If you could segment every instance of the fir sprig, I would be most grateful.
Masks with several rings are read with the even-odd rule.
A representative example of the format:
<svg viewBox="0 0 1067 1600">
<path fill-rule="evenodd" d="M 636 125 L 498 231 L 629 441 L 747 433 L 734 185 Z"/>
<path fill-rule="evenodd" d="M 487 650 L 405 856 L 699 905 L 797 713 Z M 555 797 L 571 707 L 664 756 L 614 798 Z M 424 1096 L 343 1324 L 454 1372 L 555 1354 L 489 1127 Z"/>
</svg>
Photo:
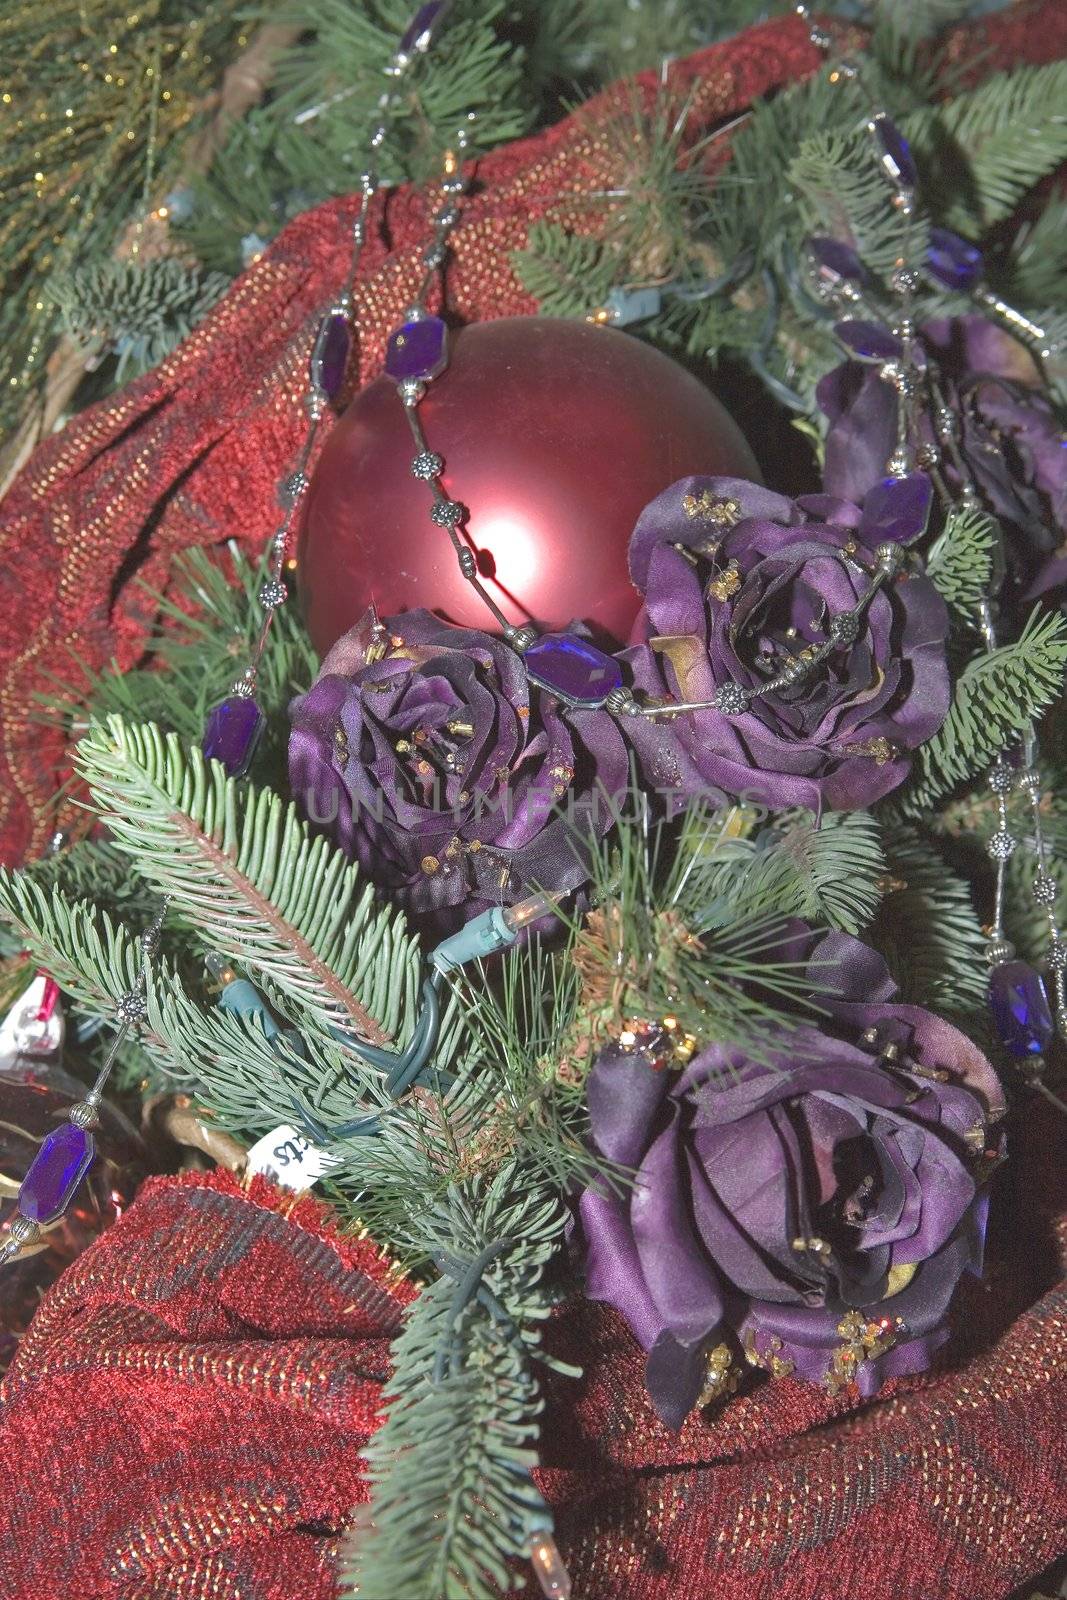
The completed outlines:
<svg viewBox="0 0 1067 1600">
<path fill-rule="evenodd" d="M 981 509 L 955 505 L 947 515 L 943 530 L 929 551 L 926 566 L 927 573 L 959 621 L 974 626 L 976 608 L 989 594 L 995 553 L 1000 537 L 997 522 Z"/>
</svg>

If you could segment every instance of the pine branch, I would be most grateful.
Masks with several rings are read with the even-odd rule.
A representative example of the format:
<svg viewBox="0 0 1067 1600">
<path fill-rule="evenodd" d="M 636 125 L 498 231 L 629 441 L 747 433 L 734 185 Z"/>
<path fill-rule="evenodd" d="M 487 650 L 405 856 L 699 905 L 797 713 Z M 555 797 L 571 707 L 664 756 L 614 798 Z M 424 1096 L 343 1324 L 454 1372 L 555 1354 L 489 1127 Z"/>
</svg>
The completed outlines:
<svg viewBox="0 0 1067 1600">
<path fill-rule="evenodd" d="M 958 784 L 982 770 L 1060 695 L 1067 666 L 1067 620 L 1058 614 L 1035 608 L 1018 641 L 972 659 L 957 679 L 953 702 L 943 727 L 917 753 L 911 778 L 896 804 L 905 814 L 918 815 Z"/>
<path fill-rule="evenodd" d="M 351 1535 L 343 1560 L 342 1595 L 382 1600 L 496 1600 L 499 1589 L 512 1587 L 508 1563 L 524 1556 L 548 1519 L 545 1505 L 532 1480 L 541 1403 L 529 1360 L 538 1353 L 539 1328 L 551 1309 L 542 1273 L 561 1241 L 565 1215 L 555 1194 L 531 1185 L 519 1166 L 508 1166 L 491 1184 L 454 1187 L 429 1213 L 413 1219 L 409 1244 L 460 1263 L 484 1262 L 480 1282 L 493 1298 L 487 1306 L 479 1294 L 457 1305 L 456 1287 L 463 1268 L 430 1284 L 415 1301 L 393 1348 L 394 1375 L 386 1392 L 385 1420 L 365 1450 L 372 1485 L 369 1513 Z"/>
<path fill-rule="evenodd" d="M 927 202 L 948 227 L 982 231 L 1011 215 L 1021 198 L 1045 175 L 1055 170 L 1067 157 L 1067 62 L 1054 62 L 1044 66 L 1026 66 L 993 77 L 941 106 L 927 108 L 907 118 L 905 130 L 913 142 L 922 168 Z"/>
<path fill-rule="evenodd" d="M 60 314 L 65 331 L 80 345 L 91 350 L 107 346 L 119 357 L 114 381 L 120 384 L 160 363 L 208 312 L 229 285 L 229 276 L 189 265 L 173 256 L 142 261 L 138 258 L 90 263 L 50 282 L 49 293 Z"/>
<path fill-rule="evenodd" d="M 869 922 L 880 902 L 886 866 L 882 850 L 878 823 L 865 812 L 829 813 L 817 824 L 804 814 L 780 819 L 777 826 L 753 839 L 736 840 L 727 859 L 704 879 L 703 891 L 708 897 L 707 917 L 714 915 L 734 924 L 752 918 L 799 916 L 810 922 L 856 934 Z"/>
<path fill-rule="evenodd" d="M 981 510 L 954 506 L 947 516 L 944 529 L 930 550 L 927 560 L 927 573 L 949 606 L 963 622 L 973 626 L 975 609 L 989 593 L 994 554 L 999 538 L 996 521 Z"/>
<path fill-rule="evenodd" d="M 928 220 L 917 213 L 906 226 L 890 205 L 886 182 L 877 164 L 871 141 L 865 127 L 845 133 L 815 132 L 803 140 L 789 166 L 787 178 L 805 197 L 811 232 L 822 232 L 851 241 L 870 270 L 888 276 L 900 255 L 905 226 L 910 228 L 910 249 L 918 259 L 925 253 Z"/>
<path fill-rule="evenodd" d="M 905 1000 L 963 1020 L 969 1027 L 984 1010 L 986 995 L 985 937 L 972 902 L 969 885 L 959 871 L 913 827 L 896 824 L 886 827 L 883 835 L 891 886 L 866 937 L 884 955 Z"/>
<path fill-rule="evenodd" d="M 82 899 L 67 900 L 58 889 L 41 886 L 30 874 L 0 868 L 0 915 L 16 929 L 25 947 L 86 1015 L 112 1021 L 119 999 L 135 986 L 140 964 L 140 928 L 118 924 Z M 149 1025 L 142 1031 L 141 1042 L 155 1064 L 172 1077 L 184 1080 L 190 1075 L 180 1055 L 172 1051 L 165 1036 Z M 177 983 L 169 968 L 156 960 L 155 975 L 166 973 L 168 982 Z"/>
<path fill-rule="evenodd" d="M 137 869 L 212 946 L 254 978 L 262 975 L 325 1032 L 338 1027 L 376 1045 L 397 1039 L 404 1044 L 414 1023 L 420 968 L 417 940 L 407 932 L 402 914 L 379 906 L 359 871 L 321 836 L 313 837 L 291 803 L 287 807 L 276 794 L 228 780 L 218 762 L 206 763 L 197 748 L 186 751 L 175 734 L 165 736 L 155 725 L 132 726 L 113 716 L 79 743 L 74 760 L 118 846 L 132 856 Z"/>
</svg>

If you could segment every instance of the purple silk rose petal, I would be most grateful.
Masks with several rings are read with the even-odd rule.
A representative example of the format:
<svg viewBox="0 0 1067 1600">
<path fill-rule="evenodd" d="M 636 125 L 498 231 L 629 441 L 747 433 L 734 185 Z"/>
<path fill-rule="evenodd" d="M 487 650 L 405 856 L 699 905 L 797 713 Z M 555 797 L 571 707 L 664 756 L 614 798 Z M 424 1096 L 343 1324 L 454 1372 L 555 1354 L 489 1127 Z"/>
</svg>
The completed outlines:
<svg viewBox="0 0 1067 1600">
<path fill-rule="evenodd" d="M 600 709 L 562 706 L 546 695 L 532 694 L 524 663 L 505 642 L 474 630 L 451 627 L 424 610 L 391 619 L 384 630 L 365 619 L 332 649 L 314 686 L 291 704 L 290 779 L 298 805 L 433 933 L 447 932 L 492 904 L 511 903 L 540 888 L 564 890 L 581 886 L 589 873 L 584 839 L 606 830 L 612 819 L 612 801 L 624 792 L 630 775 L 627 749 L 615 719 Z"/>
<path fill-rule="evenodd" d="M 580 1200 L 588 1293 L 617 1307 L 649 1354 L 647 1380 L 654 1404 L 668 1425 L 678 1426 L 699 1392 L 697 1356 L 724 1340 L 768 1366 L 773 1358 L 808 1381 L 873 1393 L 887 1377 L 923 1370 L 947 1335 L 946 1309 L 963 1271 L 980 1271 L 987 1202 L 977 1179 L 983 1150 L 997 1147 L 1004 1098 L 995 1074 L 976 1046 L 940 1018 L 898 1002 L 882 958 L 850 936 L 803 937 L 824 1020 L 783 1036 L 781 1056 L 767 1064 L 746 1061 L 742 1052 L 712 1045 L 680 1073 L 657 1072 L 646 1058 L 609 1047 L 595 1063 L 587 1091 L 592 1137 L 601 1154 L 623 1154 L 636 1175 L 632 1190 L 592 1187 Z M 891 1067 L 880 1053 L 879 1040 L 897 1046 Z"/>
</svg>

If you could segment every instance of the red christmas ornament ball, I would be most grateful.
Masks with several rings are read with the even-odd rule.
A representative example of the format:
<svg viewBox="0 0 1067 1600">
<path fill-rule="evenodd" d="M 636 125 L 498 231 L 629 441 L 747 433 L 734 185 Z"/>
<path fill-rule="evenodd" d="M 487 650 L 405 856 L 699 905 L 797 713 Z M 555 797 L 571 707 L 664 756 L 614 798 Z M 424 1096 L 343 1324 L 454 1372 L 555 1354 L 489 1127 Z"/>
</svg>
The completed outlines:
<svg viewBox="0 0 1067 1600">
<path fill-rule="evenodd" d="M 430 387 L 419 409 L 430 449 L 444 457 L 443 489 L 470 510 L 465 529 L 484 583 L 509 620 L 559 628 L 579 618 L 624 641 L 640 603 L 628 577 L 627 548 L 637 517 L 646 504 L 675 480 L 692 473 L 757 477 L 755 461 L 740 431 L 715 396 L 679 364 L 633 336 L 588 323 L 538 317 L 519 317 L 472 325 L 452 336 L 449 367 Z M 430 522 L 430 488 L 411 474 L 415 448 L 394 383 L 383 376 L 364 388 L 333 427 L 308 489 L 297 554 L 298 583 L 312 640 L 322 654 L 373 604 L 382 617 L 422 606 L 462 625 L 494 629 L 492 618 L 460 573 L 447 531 Z"/>
</svg>

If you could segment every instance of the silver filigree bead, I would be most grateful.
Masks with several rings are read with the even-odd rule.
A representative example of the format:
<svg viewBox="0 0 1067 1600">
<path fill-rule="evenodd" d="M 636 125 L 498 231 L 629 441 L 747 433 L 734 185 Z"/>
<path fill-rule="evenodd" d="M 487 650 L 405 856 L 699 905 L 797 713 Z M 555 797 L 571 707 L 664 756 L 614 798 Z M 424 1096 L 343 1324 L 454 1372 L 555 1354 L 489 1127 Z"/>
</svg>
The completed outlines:
<svg viewBox="0 0 1067 1600">
<path fill-rule="evenodd" d="M 604 703 L 604 707 L 611 715 L 640 715 L 640 709 L 631 690 L 625 686 L 621 686 L 611 691 Z"/>
<path fill-rule="evenodd" d="M 989 770 L 987 777 L 988 784 L 993 793 L 999 795 L 1005 795 L 1011 792 L 1015 781 L 1015 775 L 1013 769 L 1006 763 L 998 760 Z"/>
<path fill-rule="evenodd" d="M 1057 935 L 1053 938 L 1049 955 L 1049 965 L 1054 972 L 1062 972 L 1067 970 L 1067 942 Z"/>
<path fill-rule="evenodd" d="M 861 629 L 861 620 L 855 611 L 842 611 L 832 617 L 829 624 L 828 635 L 830 642 L 838 646 L 850 645 L 858 639 Z"/>
<path fill-rule="evenodd" d="M 904 266 L 895 270 L 892 275 L 891 282 L 893 289 L 899 294 L 905 294 L 914 293 L 920 285 L 919 273 L 913 268 Z"/>
<path fill-rule="evenodd" d="M 874 557 L 882 571 L 890 577 L 899 570 L 904 560 L 904 551 L 901 545 L 893 543 L 892 539 L 887 539 L 885 543 L 878 546 L 874 553 Z"/>
<path fill-rule="evenodd" d="M 9 1239 L 20 1247 L 34 1243 L 39 1239 L 41 1232 L 40 1225 L 33 1219 L 17 1214 L 12 1220 L 9 1231 Z"/>
<path fill-rule="evenodd" d="M 477 562 L 475 554 L 468 546 L 464 546 L 458 552 L 457 559 L 461 574 L 468 582 L 473 581 L 477 574 Z"/>
<path fill-rule="evenodd" d="M 288 597 L 288 588 L 280 579 L 269 579 L 260 589 L 258 599 L 263 610 L 272 611 L 283 605 Z"/>
<path fill-rule="evenodd" d="M 136 1024 L 143 1019 L 147 1012 L 147 1003 L 143 994 L 137 991 L 129 991 L 121 997 L 118 1003 L 117 1012 L 120 1021 L 128 1025 Z"/>
<path fill-rule="evenodd" d="M 307 474 L 298 470 L 288 475 L 279 482 L 276 496 L 279 506 L 283 509 L 289 509 L 294 506 L 309 486 L 309 479 Z"/>
<path fill-rule="evenodd" d="M 420 481 L 431 481 L 439 476 L 443 470 L 444 462 L 441 456 L 433 451 L 425 450 L 418 453 L 413 459 L 411 467 L 413 476 Z"/>
<path fill-rule="evenodd" d="M 995 936 L 987 942 L 985 949 L 985 957 L 990 966 L 995 966 L 1012 959 L 1015 953 L 1015 949 L 1012 943 L 1002 936 Z"/>
<path fill-rule="evenodd" d="M 449 499 L 435 500 L 431 508 L 430 513 L 431 520 L 440 527 L 453 528 L 464 518 L 466 511 L 464 506 L 460 502 Z"/>
<path fill-rule="evenodd" d="M 996 861 L 1007 861 L 1015 852 L 1017 841 L 1003 828 L 996 830 L 990 837 L 987 844 L 987 850 L 990 857 Z"/>
<path fill-rule="evenodd" d="M 69 1114 L 69 1120 L 75 1126 L 82 1129 L 92 1129 L 99 1121 L 98 1106 L 92 1101 L 88 1099 L 73 1106 Z"/>
<path fill-rule="evenodd" d="M 735 682 L 726 682 L 716 688 L 713 698 L 714 708 L 725 716 L 739 715 L 746 711 L 749 703 L 750 693 L 744 686 Z"/>
<path fill-rule="evenodd" d="M 1035 902 L 1044 907 L 1051 907 L 1057 899 L 1059 890 L 1057 881 L 1050 873 L 1039 871 L 1035 874 L 1032 884 L 1032 891 Z"/>
<path fill-rule="evenodd" d="M 531 624 L 521 626 L 509 626 L 505 628 L 504 633 L 506 640 L 515 651 L 521 654 L 531 647 L 537 640 L 539 636 L 537 631 Z"/>
</svg>

